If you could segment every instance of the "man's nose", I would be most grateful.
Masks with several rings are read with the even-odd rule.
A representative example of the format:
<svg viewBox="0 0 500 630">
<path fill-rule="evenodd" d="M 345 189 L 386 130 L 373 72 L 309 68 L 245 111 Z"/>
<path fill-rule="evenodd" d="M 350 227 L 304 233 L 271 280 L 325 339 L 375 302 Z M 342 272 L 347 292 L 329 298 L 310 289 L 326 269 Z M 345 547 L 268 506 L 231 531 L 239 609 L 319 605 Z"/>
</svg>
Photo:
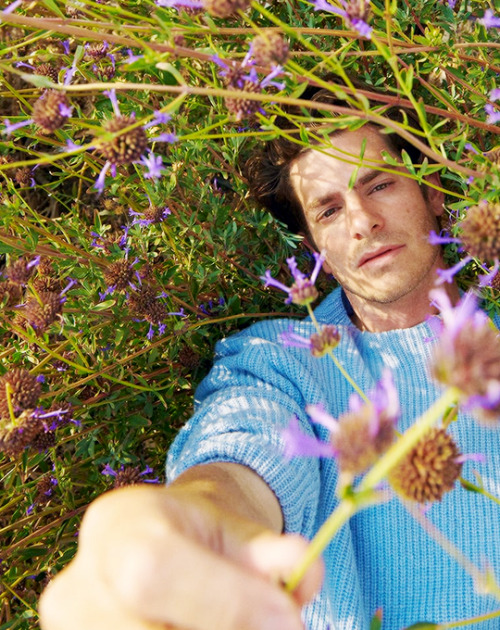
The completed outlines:
<svg viewBox="0 0 500 630">
<path fill-rule="evenodd" d="M 373 207 L 367 200 L 362 198 L 356 191 L 350 191 L 346 197 L 346 211 L 349 231 L 351 237 L 360 240 L 368 237 L 376 231 L 382 229 L 383 225 L 383 218 L 378 210 Z"/>
</svg>

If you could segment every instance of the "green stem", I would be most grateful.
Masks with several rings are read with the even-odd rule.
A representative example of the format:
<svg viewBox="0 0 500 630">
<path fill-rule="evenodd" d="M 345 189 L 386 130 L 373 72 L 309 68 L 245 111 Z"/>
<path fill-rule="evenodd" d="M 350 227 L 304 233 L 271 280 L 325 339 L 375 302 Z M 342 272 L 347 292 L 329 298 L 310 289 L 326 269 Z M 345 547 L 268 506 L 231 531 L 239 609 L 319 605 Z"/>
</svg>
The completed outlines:
<svg viewBox="0 0 500 630">
<path fill-rule="evenodd" d="M 443 414 L 450 405 L 456 401 L 459 393 L 456 388 L 448 388 L 443 394 L 402 436 L 381 458 L 366 475 L 353 494 L 343 499 L 334 511 L 321 527 L 311 542 L 301 563 L 295 568 L 286 584 L 286 589 L 291 592 L 296 588 L 309 568 L 321 554 L 340 528 L 352 516 L 358 511 L 373 501 L 374 494 L 378 485 L 387 474 L 410 449 L 415 445 L 428 430 Z"/>
<path fill-rule="evenodd" d="M 500 617 L 500 610 L 497 610 L 490 613 L 471 618 L 461 620 L 452 622 L 443 623 L 438 625 L 436 630 L 451 630 L 454 628 L 469 625 L 475 624 L 480 622 L 495 618 Z"/>
</svg>

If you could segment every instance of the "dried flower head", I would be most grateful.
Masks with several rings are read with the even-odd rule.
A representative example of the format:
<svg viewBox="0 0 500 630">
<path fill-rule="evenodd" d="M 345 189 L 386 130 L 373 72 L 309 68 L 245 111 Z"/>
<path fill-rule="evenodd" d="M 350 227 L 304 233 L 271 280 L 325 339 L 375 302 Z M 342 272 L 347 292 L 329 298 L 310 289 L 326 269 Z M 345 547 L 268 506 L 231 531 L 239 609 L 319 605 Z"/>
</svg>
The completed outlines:
<svg viewBox="0 0 500 630">
<path fill-rule="evenodd" d="M 15 424 L 10 420 L 5 420 L 0 423 L 0 450 L 11 456 L 15 457 L 22 453 L 28 446 L 30 446 L 38 434 L 44 431 L 43 423 L 37 416 L 33 414 L 33 409 L 25 409 L 16 419 Z"/>
<path fill-rule="evenodd" d="M 258 65 L 267 66 L 274 64 L 282 65 L 287 61 L 289 53 L 289 45 L 277 31 L 271 31 L 255 37 L 252 42 L 251 49 L 253 58 Z"/>
<path fill-rule="evenodd" d="M 94 42 L 85 45 L 85 49 L 84 58 L 90 60 L 97 61 L 103 58 L 107 55 L 108 45 L 105 41 L 101 42 Z"/>
<path fill-rule="evenodd" d="M 5 418 L 10 418 L 9 404 L 15 416 L 19 415 L 24 410 L 35 407 L 41 393 L 41 385 L 37 378 L 24 368 L 15 368 L 9 371 L 0 378 L 0 417 Z"/>
<path fill-rule="evenodd" d="M 482 204 L 469 208 L 466 217 L 460 224 L 462 231 L 461 239 L 467 252 L 482 261 L 491 261 L 500 258 L 500 203 L 494 204 Z"/>
<path fill-rule="evenodd" d="M 453 489 L 455 482 L 460 475 L 462 467 L 459 450 L 451 436 L 442 428 L 432 428 L 404 457 L 393 469 L 389 474 L 389 481 L 394 490 L 404 498 L 421 503 L 432 501 L 440 501 L 445 493 Z"/>
<path fill-rule="evenodd" d="M 111 263 L 104 273 L 104 276 L 107 286 L 115 290 L 122 291 L 129 287 L 135 274 L 132 264 L 126 259 L 125 259 Z"/>
<path fill-rule="evenodd" d="M 158 478 L 150 479 L 146 479 L 143 477 L 150 474 L 154 471 L 151 467 L 147 466 L 145 470 L 141 471 L 139 466 L 129 466 L 125 467 L 122 465 L 118 471 L 114 470 L 108 463 L 104 468 L 101 474 L 114 477 L 113 487 L 116 488 L 130 485 L 134 485 L 138 483 L 158 483 Z"/>
<path fill-rule="evenodd" d="M 179 351 L 178 357 L 180 364 L 184 367 L 189 369 L 193 369 L 199 366 L 201 359 L 201 355 L 187 345 L 183 345 Z"/>
<path fill-rule="evenodd" d="M 168 314 L 166 307 L 159 299 L 154 288 L 149 285 L 143 284 L 138 291 L 132 292 L 128 299 L 129 306 L 134 313 L 142 317 L 151 324 L 158 325 L 162 323 L 166 318 Z"/>
<path fill-rule="evenodd" d="M 102 142 L 98 148 L 99 153 L 112 165 L 120 165 L 129 164 L 139 160 L 146 150 L 148 141 L 146 133 L 143 127 L 139 126 L 122 133 L 118 133 L 135 123 L 134 117 L 116 116 L 105 123 L 104 128 L 106 132 L 114 134 L 119 134 L 109 140 Z"/>
<path fill-rule="evenodd" d="M 27 260 L 23 258 L 20 258 L 8 265 L 5 271 L 6 278 L 12 282 L 23 286 L 27 284 L 33 273 L 35 268 L 39 264 L 40 257 L 37 257 L 31 260 Z"/>
<path fill-rule="evenodd" d="M 0 304 L 5 302 L 5 307 L 9 308 L 16 305 L 20 303 L 23 297 L 23 292 L 22 288 L 19 284 L 11 282 L 10 280 L 5 280 L 7 281 L 0 282 Z"/>
<path fill-rule="evenodd" d="M 235 119 L 239 121 L 247 117 L 253 116 L 261 107 L 260 101 L 241 97 L 242 98 L 225 97 L 224 102 L 230 114 L 234 115 Z M 246 80 L 243 84 L 240 89 L 248 93 L 252 93 L 256 94 L 261 92 L 260 86 L 252 81 Z"/>
<path fill-rule="evenodd" d="M 15 181 L 20 187 L 25 188 L 30 187 L 32 183 L 32 170 L 28 167 L 23 167 L 16 169 L 14 176 Z"/>
<path fill-rule="evenodd" d="M 62 312 L 64 300 L 59 293 L 48 291 L 43 291 L 38 293 L 36 297 L 30 297 L 27 301 L 22 313 L 22 315 L 29 324 L 39 333 L 44 332 L 58 317 Z"/>
<path fill-rule="evenodd" d="M 434 349 L 431 370 L 433 377 L 441 383 L 458 388 L 462 394 L 462 404 L 484 422 L 498 426 L 500 419 L 500 335 L 483 312 L 476 309 L 476 297 L 468 293 L 464 295 L 456 307 L 452 307 L 445 291 L 437 289 L 431 292 L 430 296 L 440 310 L 442 318 L 441 326 L 436 320 L 432 320 L 433 325 L 438 326 L 439 339 Z"/>
<path fill-rule="evenodd" d="M 35 75 L 45 76 L 49 77 L 54 83 L 58 83 L 58 77 L 59 71 L 57 67 L 51 63 L 48 62 L 39 64 L 35 68 Z"/>
<path fill-rule="evenodd" d="M 247 9 L 250 3 L 250 0 L 203 0 L 203 6 L 210 14 L 216 17 L 225 18 L 229 17 L 235 14 L 239 11 L 243 11 Z"/>
<path fill-rule="evenodd" d="M 33 120 L 38 126 L 41 132 L 45 134 L 51 133 L 63 126 L 63 125 L 71 114 L 71 108 L 65 94 L 56 90 L 47 90 L 35 103 L 32 116 Z"/>
</svg>

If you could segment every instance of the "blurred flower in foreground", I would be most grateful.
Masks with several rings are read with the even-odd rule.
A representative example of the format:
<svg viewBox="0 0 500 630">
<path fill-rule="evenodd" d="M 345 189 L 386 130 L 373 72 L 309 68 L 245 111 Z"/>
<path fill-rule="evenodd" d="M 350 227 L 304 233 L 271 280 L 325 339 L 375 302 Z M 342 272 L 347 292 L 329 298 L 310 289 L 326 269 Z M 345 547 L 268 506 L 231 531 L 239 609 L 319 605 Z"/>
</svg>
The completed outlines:
<svg viewBox="0 0 500 630">
<path fill-rule="evenodd" d="M 488 119 L 487 122 L 490 124 L 494 124 L 500 121 L 500 112 L 490 103 L 486 104 L 484 109 L 488 115 Z M 496 101 L 500 99 L 500 89 L 495 87 L 490 93 L 488 98 L 492 101 Z"/>
<path fill-rule="evenodd" d="M 379 456 L 389 448 L 394 438 L 394 428 L 400 413 L 398 398 L 392 379 L 390 371 L 386 371 L 372 392 L 368 393 L 369 403 L 364 403 L 356 393 L 351 396 L 349 402 L 349 410 L 337 420 L 327 413 L 322 405 L 310 405 L 305 408 L 313 423 L 323 426 L 330 431 L 330 443 L 326 443 L 306 435 L 300 431 L 297 418 L 293 418 L 289 425 L 282 433 L 285 445 L 285 456 L 289 458 L 299 456 L 335 457 L 345 481 L 350 481 L 353 476 L 362 472 L 375 463 Z"/>
<path fill-rule="evenodd" d="M 335 325 L 324 325 L 319 333 L 314 333 L 308 338 L 303 337 L 293 332 L 293 325 L 291 324 L 287 330 L 279 335 L 279 339 L 284 346 L 300 347 L 309 349 L 312 355 L 319 358 L 328 353 L 336 347 L 340 341 L 340 333 Z"/>
<path fill-rule="evenodd" d="M 295 281 L 290 288 L 272 277 L 269 270 L 266 270 L 265 275 L 260 278 L 264 283 L 266 287 L 273 286 L 287 293 L 288 297 L 285 301 L 286 304 L 292 303 L 302 305 L 306 305 L 312 303 L 318 296 L 318 292 L 314 285 L 323 263 L 325 259 L 325 253 L 318 254 L 314 251 L 315 265 L 309 279 L 301 272 L 298 269 L 295 257 L 288 258 L 286 262 Z"/>
<path fill-rule="evenodd" d="M 269 31 L 256 36 L 251 43 L 250 53 L 257 65 L 265 66 L 276 65 L 282 66 L 287 61 L 289 53 L 289 45 L 280 34 L 274 31 Z"/>
<path fill-rule="evenodd" d="M 316 11 L 320 10 L 330 12 L 343 17 L 348 27 L 358 32 L 361 37 L 371 39 L 372 28 L 367 22 L 370 11 L 370 0 L 340 0 L 343 7 L 342 9 L 332 4 L 327 0 L 312 0 Z"/>
<path fill-rule="evenodd" d="M 203 9 L 207 11 L 212 15 L 216 17 L 225 18 L 229 17 L 235 14 L 239 11 L 243 11 L 247 9 L 251 0 L 156 0 L 156 5 L 163 7 L 171 7 L 193 9 Z"/>
<path fill-rule="evenodd" d="M 461 472 L 463 460 L 453 439 L 441 428 L 432 428 L 403 458 L 391 471 L 388 478 L 391 485 L 398 494 L 407 499 L 421 503 L 440 500 L 444 494 L 452 489 Z"/>
<path fill-rule="evenodd" d="M 500 203 L 489 204 L 485 203 L 469 208 L 465 217 L 460 224 L 462 232 L 461 239 L 467 252 L 473 256 L 484 262 L 488 262 L 500 259 Z"/>
<path fill-rule="evenodd" d="M 431 366 L 431 373 L 436 380 L 446 385 L 458 388 L 462 394 L 461 404 L 481 421 L 492 426 L 500 426 L 500 335 L 485 313 L 477 309 L 476 298 L 470 293 L 465 293 L 455 308 L 452 306 L 446 292 L 440 288 L 430 292 L 430 298 L 440 311 L 441 321 L 436 318 L 429 319 L 429 324 L 436 329 L 439 338 L 434 350 Z"/>
<path fill-rule="evenodd" d="M 478 23 L 488 28 L 500 28 L 500 18 L 496 16 L 491 9 L 486 9 L 482 18 L 478 19 Z"/>
</svg>

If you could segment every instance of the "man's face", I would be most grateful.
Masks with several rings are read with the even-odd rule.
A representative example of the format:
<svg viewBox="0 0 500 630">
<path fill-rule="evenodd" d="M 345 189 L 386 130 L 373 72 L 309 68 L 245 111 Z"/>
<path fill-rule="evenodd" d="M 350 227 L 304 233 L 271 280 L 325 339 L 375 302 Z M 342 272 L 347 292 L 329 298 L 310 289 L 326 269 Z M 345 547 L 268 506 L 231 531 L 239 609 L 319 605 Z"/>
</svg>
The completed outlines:
<svg viewBox="0 0 500 630">
<path fill-rule="evenodd" d="M 374 127 L 366 126 L 355 131 L 340 132 L 333 137 L 334 149 L 329 149 L 327 154 L 311 149 L 292 162 L 289 179 L 302 206 L 311 235 L 319 251 L 326 250 L 325 271 L 332 273 L 347 293 L 367 301 L 382 304 L 392 303 L 416 291 L 426 297 L 435 280 L 435 270 L 442 265 L 440 248 L 428 243 L 429 230 L 436 229 L 436 217 L 442 213 L 443 194 L 428 186 L 427 200 L 416 181 L 403 175 L 376 170 L 377 163 L 382 166 L 381 151 L 390 151 L 385 139 Z M 357 170 L 355 181 L 350 190 L 349 184 L 356 166 L 341 159 L 359 163 L 365 138 L 366 144 L 363 156 L 364 165 Z"/>
</svg>

